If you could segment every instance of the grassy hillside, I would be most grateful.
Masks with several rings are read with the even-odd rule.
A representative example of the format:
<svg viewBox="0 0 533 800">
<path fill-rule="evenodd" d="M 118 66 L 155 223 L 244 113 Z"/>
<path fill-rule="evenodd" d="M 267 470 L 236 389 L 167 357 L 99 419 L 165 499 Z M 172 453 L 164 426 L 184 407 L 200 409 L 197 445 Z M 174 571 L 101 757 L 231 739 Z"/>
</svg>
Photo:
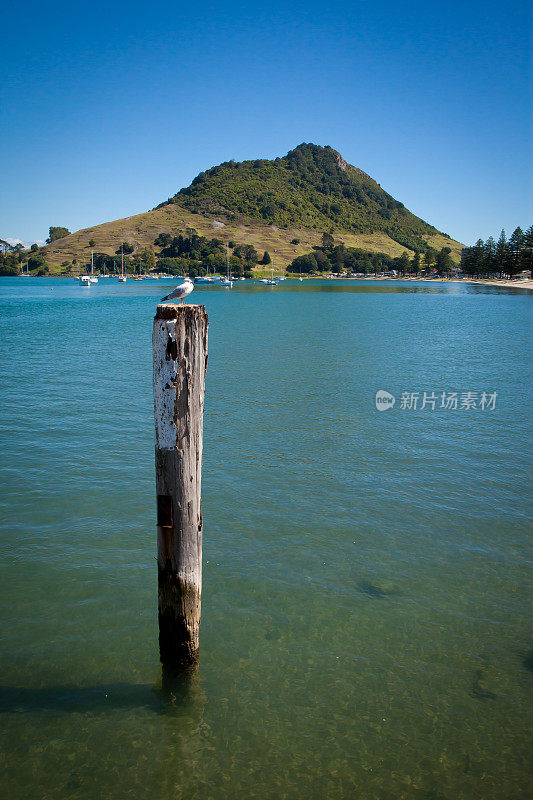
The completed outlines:
<svg viewBox="0 0 533 800">
<path fill-rule="evenodd" d="M 343 230 L 358 234 L 382 232 L 406 247 L 424 249 L 424 236 L 439 233 L 436 229 L 411 213 L 363 171 L 346 163 L 340 154 L 330 147 L 321 147 L 311 144 L 302 144 L 282 158 L 239 162 L 226 162 L 199 174 L 190 186 L 179 191 L 167 204 L 177 203 L 188 210 L 204 214 L 221 214 L 230 219 L 237 214 L 264 221 L 282 228 L 307 228 L 325 230 Z"/>
<path fill-rule="evenodd" d="M 193 227 L 203 236 L 234 240 L 239 244 L 251 244 L 260 252 L 269 251 L 277 268 L 283 268 L 297 256 L 310 251 L 313 246 L 320 244 L 322 231 L 310 229 L 280 229 L 251 220 L 223 221 L 219 218 L 190 213 L 175 204 L 151 211 L 78 231 L 47 246 L 47 260 L 53 270 L 57 271 L 64 262 L 70 263 L 76 257 L 79 272 L 82 268 L 82 264 L 90 261 L 90 239 L 95 241 L 94 250 L 112 255 L 123 240 L 133 244 L 137 253 L 151 245 L 159 234 L 168 232 L 174 235 L 185 232 L 187 228 Z M 358 234 L 336 230 L 335 237 L 342 240 L 349 247 L 358 247 L 373 252 L 383 252 L 394 257 L 400 255 L 405 251 L 411 252 L 384 233 Z M 463 245 L 439 234 L 424 237 L 432 247 L 447 245 L 452 248 L 452 256 L 458 263 Z M 292 239 L 300 239 L 299 244 L 292 244 Z"/>
<path fill-rule="evenodd" d="M 459 261 L 462 245 L 441 234 L 432 226 L 412 214 L 362 171 L 348 164 L 332 148 L 313 145 L 301 145 L 283 158 L 222 164 L 198 175 L 189 187 L 180 191 L 172 198 L 151 211 L 84 229 L 53 242 L 46 247 L 46 258 L 53 272 L 77 259 L 73 272 L 80 271 L 90 259 L 90 241 L 94 239 L 94 251 L 113 255 L 123 241 L 130 242 L 136 255 L 153 244 L 160 233 L 185 234 L 187 228 L 194 228 L 202 236 L 253 245 L 260 253 L 268 249 L 276 268 L 282 269 L 297 256 L 306 253 L 319 244 L 324 231 L 331 232 L 348 247 L 358 247 L 373 252 L 382 252 L 394 257 L 405 251 L 423 250 L 429 245 L 436 248 L 451 246 L 453 259 Z"/>
</svg>

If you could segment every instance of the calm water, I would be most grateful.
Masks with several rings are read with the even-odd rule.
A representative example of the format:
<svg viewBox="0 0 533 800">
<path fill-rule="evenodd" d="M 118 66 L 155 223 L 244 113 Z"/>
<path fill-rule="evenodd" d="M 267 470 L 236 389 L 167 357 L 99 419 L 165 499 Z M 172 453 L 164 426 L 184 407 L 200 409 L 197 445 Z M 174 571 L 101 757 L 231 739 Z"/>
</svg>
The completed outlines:
<svg viewBox="0 0 533 800">
<path fill-rule="evenodd" d="M 0 281 L 1 454 L 1 541 L 0 759 L 3 795 L 8 798 L 178 800 L 350 798 L 389 800 L 517 800 L 530 797 L 527 731 L 532 679 L 528 627 L 528 535 L 531 525 L 528 418 L 531 414 L 528 320 L 530 293 L 451 283 L 287 282 L 275 289 L 241 284 L 229 290 L 198 287 L 193 300 L 206 304 L 210 317 L 210 352 L 206 399 L 204 469 L 204 581 L 200 667 L 186 679 L 162 681 L 157 646 L 154 482 L 151 377 L 151 327 L 157 299 L 170 290 L 166 281 L 120 284 L 108 280 L 86 289 L 69 280 L 4 279 Z M 495 409 L 401 409 L 401 392 L 444 392 L 498 392 Z M 373 399 L 380 388 L 397 396 L 395 408 L 378 413 Z"/>
</svg>

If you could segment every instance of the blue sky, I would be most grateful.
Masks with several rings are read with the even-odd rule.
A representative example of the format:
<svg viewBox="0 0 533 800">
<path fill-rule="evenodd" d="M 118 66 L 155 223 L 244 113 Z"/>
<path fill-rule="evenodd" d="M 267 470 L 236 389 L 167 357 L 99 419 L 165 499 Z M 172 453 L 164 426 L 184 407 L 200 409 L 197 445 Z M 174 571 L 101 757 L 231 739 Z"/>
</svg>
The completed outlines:
<svg viewBox="0 0 533 800">
<path fill-rule="evenodd" d="M 32 3 L 22 2 L 5 7 L 0 63 L 2 92 L 0 98 L 1 163 L 0 236 L 31 242 L 46 238 L 49 225 L 63 225 L 73 230 L 147 210 L 188 184 L 197 173 L 224 160 L 281 156 L 303 141 L 333 146 L 351 163 L 366 171 L 412 211 L 464 243 L 532 224 L 529 52 L 530 18 L 526 2 L 379 2 L 280 3 L 200 2 L 195 4 L 118 2 Z"/>
</svg>

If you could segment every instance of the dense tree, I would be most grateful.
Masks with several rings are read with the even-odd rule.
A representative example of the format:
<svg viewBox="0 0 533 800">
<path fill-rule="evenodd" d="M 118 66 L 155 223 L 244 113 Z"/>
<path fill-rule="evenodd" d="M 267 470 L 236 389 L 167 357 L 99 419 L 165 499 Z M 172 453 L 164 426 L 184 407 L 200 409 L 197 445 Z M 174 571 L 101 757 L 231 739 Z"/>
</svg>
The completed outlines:
<svg viewBox="0 0 533 800">
<path fill-rule="evenodd" d="M 187 228 L 185 236 L 181 234 L 172 238 L 169 234 L 160 234 L 153 243 L 161 248 L 156 266 L 174 274 L 187 274 L 193 277 L 204 274 L 225 273 L 226 269 L 226 247 L 221 239 L 215 238 L 209 240 L 201 235 L 193 228 Z M 240 277 L 245 272 L 249 272 L 259 262 L 259 255 L 252 245 L 237 245 L 232 241 L 227 244 L 232 245 L 233 251 L 230 260 L 230 269 L 232 274 Z"/>
<path fill-rule="evenodd" d="M 523 269 L 533 270 L 533 226 L 531 226 L 524 234 L 522 246 L 521 261 L 521 265 Z"/>
<path fill-rule="evenodd" d="M 464 274 L 471 275 L 478 275 L 483 272 L 484 250 L 484 242 L 480 238 L 473 247 L 463 249 L 461 257 L 461 268 Z"/>
<path fill-rule="evenodd" d="M 15 276 L 20 274 L 19 255 L 10 244 L 0 239 L 0 244 L 3 248 L 3 252 L 0 252 L 0 276 Z"/>
<path fill-rule="evenodd" d="M 510 263 L 508 244 L 506 238 L 505 231 L 502 229 L 500 236 L 495 249 L 495 262 L 500 273 L 505 272 L 507 273 Z"/>
<path fill-rule="evenodd" d="M 155 240 L 154 243 L 155 246 L 163 248 L 168 247 L 172 239 L 171 234 L 169 233 L 160 233 Z"/>
<path fill-rule="evenodd" d="M 315 253 L 310 253 L 298 257 L 293 260 L 288 270 L 295 273 L 310 273 L 318 271 L 317 262 Z"/>
<path fill-rule="evenodd" d="M 260 264 L 267 265 L 271 263 L 271 258 L 269 253 L 267 252 L 269 251 L 264 251 L 264 253 L 263 257 Z"/>
<path fill-rule="evenodd" d="M 92 255 L 92 261 L 96 272 L 112 271 L 113 257 L 101 252 L 94 252 Z"/>
<path fill-rule="evenodd" d="M 20 274 L 20 269 L 18 264 L 9 264 L 0 262 L 0 276 L 5 277 L 14 277 Z"/>
<path fill-rule="evenodd" d="M 30 272 L 36 270 L 41 270 L 45 266 L 46 262 L 46 258 L 45 254 L 42 250 L 38 250 L 40 251 L 34 253 L 27 259 L 28 269 Z"/>
<path fill-rule="evenodd" d="M 55 227 L 51 226 L 49 229 L 49 236 L 45 242 L 50 243 L 56 240 L 64 237 L 70 234 L 70 232 L 67 228 L 63 227 Z"/>
<path fill-rule="evenodd" d="M 286 270 L 293 273 L 328 272 L 337 272 L 345 271 L 351 274 L 367 274 L 380 272 L 391 269 L 394 260 L 384 253 L 373 253 L 357 248 L 346 248 L 343 244 L 327 248 L 315 247 L 314 252 L 297 257 L 292 262 Z"/>
<path fill-rule="evenodd" d="M 411 268 L 412 272 L 416 275 L 420 273 L 421 263 L 421 259 L 420 252 L 416 251 L 411 262 Z"/>
<path fill-rule="evenodd" d="M 424 252 L 424 264 L 426 268 L 430 268 L 436 261 L 437 251 L 430 247 Z"/>
<path fill-rule="evenodd" d="M 334 268 L 332 263 L 326 254 L 323 249 L 316 249 L 314 256 L 315 256 L 316 268 L 321 272 L 332 271 L 333 267 Z"/>
<path fill-rule="evenodd" d="M 338 273 L 343 272 L 345 268 L 346 254 L 346 248 L 344 243 L 339 243 L 341 244 L 331 247 L 331 254 L 329 255 L 329 259 L 332 265 L 335 272 Z"/>
<path fill-rule="evenodd" d="M 244 262 L 239 258 L 232 256 L 230 260 L 230 274 L 238 278 L 244 275 L 245 271 L 249 272 L 251 271 L 250 266 L 251 268 L 250 262 Z"/>
<path fill-rule="evenodd" d="M 154 251 L 152 247 L 146 247 L 141 253 L 141 261 L 146 269 L 151 270 L 155 267 L 155 263 L 156 263 Z"/>
<path fill-rule="evenodd" d="M 254 264 L 258 263 L 259 259 L 259 255 L 256 250 L 252 245 L 237 245 L 234 249 L 233 255 L 237 257 Z"/>
<path fill-rule="evenodd" d="M 197 262 L 193 262 L 187 259 L 180 258 L 162 257 L 157 260 L 156 265 L 158 270 L 174 275 L 189 275 L 190 277 L 194 277 L 205 274 L 205 270 Z"/>
<path fill-rule="evenodd" d="M 89 242 L 89 247 L 94 248 L 96 243 L 94 239 L 90 239 Z"/>
<path fill-rule="evenodd" d="M 438 274 L 442 276 L 450 276 L 454 263 L 451 257 L 451 248 L 447 247 L 443 247 L 437 254 L 436 262 L 436 266 Z"/>
<path fill-rule="evenodd" d="M 497 273 L 496 250 L 496 243 L 493 237 L 491 236 L 484 242 L 484 266 L 488 273 Z"/>
<path fill-rule="evenodd" d="M 325 232 L 322 235 L 322 244 L 323 248 L 326 248 L 333 247 L 334 243 L 334 238 L 331 233 Z"/>
<path fill-rule="evenodd" d="M 124 255 L 125 255 L 133 253 L 134 249 L 134 245 L 131 244 L 127 242 L 124 242 L 116 249 L 115 254 L 120 255 L 123 251 Z"/>
<path fill-rule="evenodd" d="M 410 259 L 408 254 L 405 250 L 400 257 L 396 260 L 395 258 L 395 264 L 399 272 L 403 275 L 408 274 L 410 267 Z"/>
<path fill-rule="evenodd" d="M 210 253 L 207 257 L 202 260 L 202 266 L 206 268 L 211 274 L 217 273 L 221 273 L 225 272 L 226 268 L 226 260 L 222 253 Z"/>
<path fill-rule="evenodd" d="M 522 270 L 531 269 L 531 253 L 533 249 L 533 237 L 529 228 L 530 243 L 528 247 L 528 232 L 524 233 L 518 226 L 507 241 L 503 229 L 496 244 L 492 236 L 485 242 L 479 238 L 474 246 L 463 249 L 461 260 L 461 267 L 465 275 L 484 277 L 497 275 L 513 277 Z"/>
<path fill-rule="evenodd" d="M 507 263 L 510 275 L 514 275 L 522 269 L 522 265 L 525 240 L 525 236 L 521 228 L 517 227 L 512 234 L 507 245 Z"/>
</svg>

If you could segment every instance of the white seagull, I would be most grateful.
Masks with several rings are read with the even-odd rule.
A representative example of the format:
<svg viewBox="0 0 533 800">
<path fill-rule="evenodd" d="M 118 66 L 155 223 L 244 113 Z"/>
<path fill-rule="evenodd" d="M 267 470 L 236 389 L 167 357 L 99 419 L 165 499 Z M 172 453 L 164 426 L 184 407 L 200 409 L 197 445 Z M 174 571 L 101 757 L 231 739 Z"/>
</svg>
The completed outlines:
<svg viewBox="0 0 533 800">
<path fill-rule="evenodd" d="M 162 298 L 160 302 L 168 301 L 169 300 L 180 299 L 183 304 L 184 302 L 184 298 L 188 295 L 193 291 L 194 285 L 192 281 L 187 277 L 183 282 L 176 287 L 171 293 L 166 296 Z"/>
</svg>

